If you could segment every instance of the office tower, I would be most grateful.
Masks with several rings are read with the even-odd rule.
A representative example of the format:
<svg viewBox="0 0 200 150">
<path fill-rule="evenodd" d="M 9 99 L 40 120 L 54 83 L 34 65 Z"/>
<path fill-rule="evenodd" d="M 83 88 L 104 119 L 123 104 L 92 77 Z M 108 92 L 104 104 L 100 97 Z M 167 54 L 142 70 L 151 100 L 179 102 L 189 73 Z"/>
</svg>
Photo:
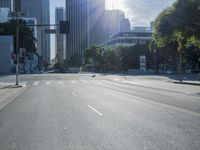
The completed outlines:
<svg viewBox="0 0 200 150">
<path fill-rule="evenodd" d="M 131 28 L 130 22 L 129 19 L 125 18 L 126 19 L 122 19 L 120 23 L 120 32 L 130 32 Z"/>
<path fill-rule="evenodd" d="M 0 8 L 10 8 L 11 10 L 12 4 L 12 0 L 0 0 Z"/>
<path fill-rule="evenodd" d="M 15 3 L 18 2 L 19 4 L 18 3 L 19 7 L 19 11 L 20 9 L 20 0 L 0 0 L 0 8 L 10 8 L 8 9 L 12 12 L 15 11 Z"/>
<path fill-rule="evenodd" d="M 85 49 L 89 48 L 91 45 L 96 44 L 101 44 L 104 39 L 104 33 L 105 35 L 104 28 L 104 24 L 105 0 L 66 0 L 66 20 L 71 22 L 70 23 L 70 33 L 67 37 L 66 44 L 66 58 L 68 59 L 75 54 L 79 54 L 83 56 L 84 54 Z"/>
<path fill-rule="evenodd" d="M 64 60 L 64 52 L 65 50 L 64 37 L 65 39 L 64 35 L 59 33 L 59 27 L 57 27 L 57 29 L 55 41 L 56 57 L 58 63 L 62 63 Z M 55 23 L 58 24 L 60 23 L 60 21 L 64 20 L 64 8 L 62 7 L 58 8 L 56 8 L 55 13 Z"/>
<path fill-rule="evenodd" d="M 105 40 L 105 0 L 89 0 L 88 3 L 88 10 L 89 8 L 88 15 L 88 28 L 90 35 L 89 45 L 97 45 L 102 44 Z"/>
<path fill-rule="evenodd" d="M 50 24 L 50 5 L 49 0 L 21 0 L 21 12 L 26 13 L 27 15 L 27 17 L 36 18 L 38 24 Z M 47 63 L 50 63 L 50 35 L 46 34 L 45 33 L 45 29 L 49 29 L 51 27 L 46 26 L 44 27 L 38 27 L 37 30 L 37 51 L 40 56 L 42 56 L 43 60 Z"/>
<path fill-rule="evenodd" d="M 88 40 L 89 36 L 87 30 L 88 29 L 87 14 L 88 9 L 87 8 L 87 1 L 89 0 L 66 0 L 66 20 L 69 21 L 70 21 L 70 33 L 71 34 L 67 35 L 67 39 L 66 48 L 67 48 L 66 55 L 66 59 L 70 59 L 71 56 L 76 53 L 77 54 L 83 55 L 84 54 L 84 50 L 87 48 L 88 44 Z"/>
<path fill-rule="evenodd" d="M 105 24 L 106 22 L 105 29 L 106 27 L 107 38 L 108 38 L 114 34 L 119 33 L 120 31 L 120 23 L 124 18 L 125 20 L 125 13 L 123 11 L 119 10 L 106 10 L 105 19 Z"/>
</svg>

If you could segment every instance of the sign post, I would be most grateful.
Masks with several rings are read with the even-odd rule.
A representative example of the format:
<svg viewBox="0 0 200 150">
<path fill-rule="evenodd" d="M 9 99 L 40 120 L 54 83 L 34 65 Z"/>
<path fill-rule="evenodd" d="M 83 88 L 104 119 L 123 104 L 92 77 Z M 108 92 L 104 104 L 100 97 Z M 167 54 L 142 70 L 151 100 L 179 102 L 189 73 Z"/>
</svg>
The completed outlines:
<svg viewBox="0 0 200 150">
<path fill-rule="evenodd" d="M 146 72 L 146 56 L 140 56 L 140 72 Z"/>
</svg>

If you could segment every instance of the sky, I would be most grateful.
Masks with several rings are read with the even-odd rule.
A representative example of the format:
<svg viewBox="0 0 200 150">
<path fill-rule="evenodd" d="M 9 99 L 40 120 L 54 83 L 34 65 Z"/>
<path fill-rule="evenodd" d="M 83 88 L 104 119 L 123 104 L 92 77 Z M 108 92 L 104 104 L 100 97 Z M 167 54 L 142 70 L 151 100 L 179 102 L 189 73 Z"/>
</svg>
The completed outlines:
<svg viewBox="0 0 200 150">
<path fill-rule="evenodd" d="M 131 26 L 149 26 L 149 23 L 155 19 L 161 11 L 167 7 L 172 5 L 172 3 L 176 0 L 106 0 L 106 8 L 109 9 L 120 9 L 124 11 L 126 15 L 127 19 L 128 17 L 131 23 Z"/>
<path fill-rule="evenodd" d="M 126 17 L 130 20 L 132 28 L 134 26 L 149 26 L 150 22 L 154 20 L 162 10 L 172 5 L 172 3 L 176 0 L 106 0 L 106 9 L 119 9 L 125 12 Z M 54 23 L 55 17 L 55 7 L 65 7 L 65 0 L 50 0 L 50 5 L 51 23 Z M 51 39 L 51 43 L 56 43 L 55 42 L 55 36 L 52 36 Z M 55 51 L 51 51 L 52 58 L 53 57 L 55 56 Z M 53 44 L 52 45 L 52 49 L 55 49 L 55 45 Z"/>
<path fill-rule="evenodd" d="M 106 0 L 106 9 L 120 9 L 124 11 L 126 15 L 126 17 L 130 19 L 131 25 L 132 26 L 149 26 L 149 23 L 154 20 L 161 11 L 165 8 L 171 5 L 175 0 Z M 55 17 L 54 16 L 55 7 L 65 7 L 65 0 L 50 0 L 51 4 L 51 19 L 53 23 Z"/>
</svg>

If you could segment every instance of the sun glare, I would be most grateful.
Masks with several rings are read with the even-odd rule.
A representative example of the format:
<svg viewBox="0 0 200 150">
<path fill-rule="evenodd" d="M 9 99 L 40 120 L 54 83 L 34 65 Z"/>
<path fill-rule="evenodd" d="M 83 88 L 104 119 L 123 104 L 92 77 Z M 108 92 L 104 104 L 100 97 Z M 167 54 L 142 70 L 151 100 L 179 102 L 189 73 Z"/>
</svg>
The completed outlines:
<svg viewBox="0 0 200 150">
<path fill-rule="evenodd" d="M 123 0 L 106 0 L 106 5 L 107 9 L 123 9 Z"/>
</svg>

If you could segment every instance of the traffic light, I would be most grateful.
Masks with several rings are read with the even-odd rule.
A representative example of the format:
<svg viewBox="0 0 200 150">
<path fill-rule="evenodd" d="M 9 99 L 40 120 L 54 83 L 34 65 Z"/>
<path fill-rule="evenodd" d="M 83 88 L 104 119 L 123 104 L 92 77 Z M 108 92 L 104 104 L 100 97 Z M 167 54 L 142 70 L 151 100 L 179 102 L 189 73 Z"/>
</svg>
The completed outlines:
<svg viewBox="0 0 200 150">
<path fill-rule="evenodd" d="M 70 32 L 70 25 L 69 21 L 60 21 L 60 34 L 69 34 Z"/>
</svg>

